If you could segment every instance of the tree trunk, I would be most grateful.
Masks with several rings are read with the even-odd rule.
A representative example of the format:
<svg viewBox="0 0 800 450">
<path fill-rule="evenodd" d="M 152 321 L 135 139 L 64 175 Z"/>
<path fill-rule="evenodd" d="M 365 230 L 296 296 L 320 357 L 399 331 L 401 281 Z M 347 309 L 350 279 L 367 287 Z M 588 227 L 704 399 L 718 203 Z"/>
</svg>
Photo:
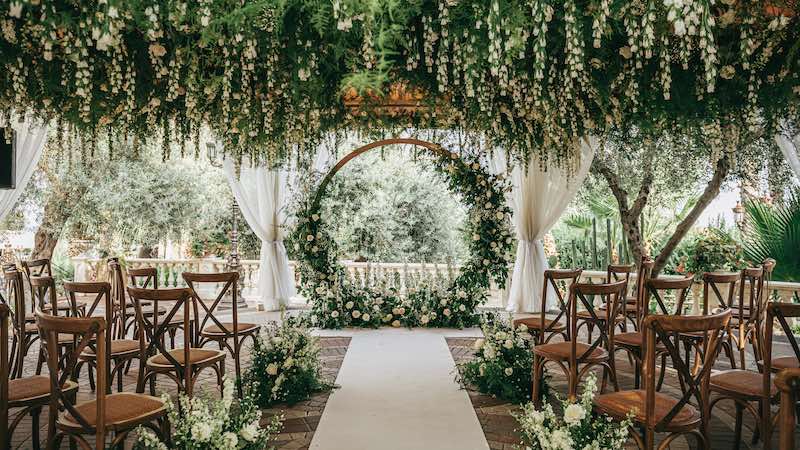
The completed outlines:
<svg viewBox="0 0 800 450">
<path fill-rule="evenodd" d="M 655 260 L 652 273 L 654 277 L 663 269 L 676 247 L 685 236 L 705 209 L 718 195 L 722 184 L 730 171 L 730 162 L 727 156 L 723 156 L 717 163 L 712 177 L 706 186 L 702 194 L 691 210 L 677 226 L 675 230 Z"/>
<path fill-rule="evenodd" d="M 53 252 L 58 243 L 61 229 L 59 227 L 59 232 L 57 233 L 46 227 L 40 226 L 35 233 L 34 242 L 34 246 L 31 257 L 32 260 L 41 259 L 52 259 Z"/>
<path fill-rule="evenodd" d="M 644 244 L 640 227 L 639 215 L 634 216 L 628 211 L 620 211 L 621 222 L 623 230 L 631 255 L 634 264 L 638 264 L 644 252 Z"/>
<path fill-rule="evenodd" d="M 148 244 L 144 244 L 142 245 L 141 245 L 138 252 L 137 257 L 140 258 L 146 259 L 153 258 L 153 256 L 155 249 L 154 247 Z"/>
</svg>

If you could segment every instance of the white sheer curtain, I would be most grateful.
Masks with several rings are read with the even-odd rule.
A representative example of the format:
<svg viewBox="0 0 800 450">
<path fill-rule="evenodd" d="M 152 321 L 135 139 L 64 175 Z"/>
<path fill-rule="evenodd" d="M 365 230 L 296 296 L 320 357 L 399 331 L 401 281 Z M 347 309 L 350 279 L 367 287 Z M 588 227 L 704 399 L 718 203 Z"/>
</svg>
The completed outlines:
<svg viewBox="0 0 800 450">
<path fill-rule="evenodd" d="M 800 135 L 795 136 L 791 136 L 791 132 L 784 126 L 785 131 L 774 136 L 775 141 L 781 150 L 786 160 L 797 177 L 800 178 L 800 156 L 798 156 L 798 149 L 800 149 Z"/>
<path fill-rule="evenodd" d="M 288 172 L 283 168 L 250 167 L 248 163 L 243 163 L 238 178 L 233 160 L 226 159 L 223 164 L 224 171 L 237 202 L 247 223 L 256 235 L 261 239 L 260 266 L 258 292 L 265 309 L 269 311 L 277 310 L 286 305 L 295 294 L 294 278 L 289 266 L 289 261 L 283 241 L 284 237 L 283 226 L 286 220 L 288 181 Z"/>
<path fill-rule="evenodd" d="M 512 172 L 512 189 L 510 201 L 514 214 L 514 223 L 518 239 L 518 246 L 507 306 L 507 310 L 514 312 L 540 312 L 543 283 L 543 272 L 549 267 L 541 240 L 557 221 L 573 198 L 588 173 L 597 143 L 594 137 L 587 137 L 580 140 L 580 159 L 571 175 L 563 168 L 551 167 L 541 170 L 538 158 L 534 158 L 530 161 L 526 172 L 524 167 L 515 167 Z M 554 292 L 549 292 L 546 308 L 551 309 L 554 305 Z"/>
<path fill-rule="evenodd" d="M 12 119 L 11 124 L 14 131 L 14 136 L 16 152 L 15 157 L 15 189 L 0 190 L 0 222 L 10 213 L 19 197 L 28 183 L 34 171 L 37 166 L 47 139 L 47 125 L 35 123 L 31 120 L 24 120 Z"/>
</svg>

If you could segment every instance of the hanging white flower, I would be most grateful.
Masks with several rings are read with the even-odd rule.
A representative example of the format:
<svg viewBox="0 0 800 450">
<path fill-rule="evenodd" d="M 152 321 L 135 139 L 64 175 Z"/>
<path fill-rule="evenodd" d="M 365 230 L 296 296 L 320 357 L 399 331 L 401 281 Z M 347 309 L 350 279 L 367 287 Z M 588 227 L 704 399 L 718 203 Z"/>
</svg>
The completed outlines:
<svg viewBox="0 0 800 450">
<path fill-rule="evenodd" d="M 260 424 L 258 420 L 255 420 L 243 427 L 240 431 L 240 436 L 246 441 L 250 442 L 254 442 L 258 439 L 260 432 Z"/>
<path fill-rule="evenodd" d="M 191 431 L 192 439 L 198 442 L 204 442 L 208 441 L 211 437 L 212 432 L 211 425 L 206 422 L 199 422 L 192 425 Z"/>
<path fill-rule="evenodd" d="M 268 375 L 273 376 L 277 375 L 278 371 L 278 365 L 274 363 L 270 363 L 267 367 L 266 371 Z"/>
<path fill-rule="evenodd" d="M 23 5 L 20 1 L 14 1 L 10 3 L 9 8 L 9 16 L 16 18 L 21 18 L 22 11 Z"/>
<path fill-rule="evenodd" d="M 513 368 L 509 367 L 504 369 L 504 372 L 506 376 L 511 376 L 513 373 Z"/>
<path fill-rule="evenodd" d="M 567 406 L 564 412 L 564 421 L 569 425 L 575 425 L 580 423 L 586 416 L 586 412 L 584 408 L 579 404 L 574 403 Z"/>
</svg>

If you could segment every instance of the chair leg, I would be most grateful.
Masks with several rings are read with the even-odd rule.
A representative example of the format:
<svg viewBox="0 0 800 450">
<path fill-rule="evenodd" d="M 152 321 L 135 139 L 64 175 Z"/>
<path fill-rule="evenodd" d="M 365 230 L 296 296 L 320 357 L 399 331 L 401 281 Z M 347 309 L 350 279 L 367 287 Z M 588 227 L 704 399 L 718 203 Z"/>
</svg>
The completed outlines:
<svg viewBox="0 0 800 450">
<path fill-rule="evenodd" d="M 661 359 L 661 369 L 657 386 L 657 391 L 661 390 L 665 377 L 666 366 L 667 362 L 667 354 L 663 352 Z M 682 392 L 685 392 L 685 388 L 683 384 L 682 378 L 678 377 L 681 383 L 681 388 Z"/>
<path fill-rule="evenodd" d="M 743 407 L 737 402 L 735 402 L 735 418 L 734 441 L 734 445 L 733 450 L 740 450 L 741 437 L 742 433 Z"/>
<path fill-rule="evenodd" d="M 540 385 L 541 370 L 540 365 L 540 357 L 534 353 L 533 359 L 532 370 L 532 400 L 536 408 L 538 409 L 541 407 L 541 403 L 540 396 L 541 398 Z"/>
<path fill-rule="evenodd" d="M 96 386 L 95 388 L 94 373 L 93 368 L 91 364 L 87 364 L 87 372 L 91 391 L 95 392 Z"/>
<path fill-rule="evenodd" d="M 42 407 L 32 408 L 31 413 L 32 437 L 32 444 L 34 449 L 40 449 L 40 416 Z"/>
<path fill-rule="evenodd" d="M 46 355 L 45 357 L 44 349 L 40 347 L 36 371 L 36 375 L 41 375 L 42 369 L 44 364 L 46 360 Z"/>
<path fill-rule="evenodd" d="M 241 384 L 238 380 L 241 380 L 241 367 L 240 363 L 239 352 L 240 348 L 238 343 L 234 342 L 234 348 L 233 346 L 234 353 L 233 355 L 236 375 L 237 383 L 237 391 L 240 399 L 243 395 Z"/>
</svg>

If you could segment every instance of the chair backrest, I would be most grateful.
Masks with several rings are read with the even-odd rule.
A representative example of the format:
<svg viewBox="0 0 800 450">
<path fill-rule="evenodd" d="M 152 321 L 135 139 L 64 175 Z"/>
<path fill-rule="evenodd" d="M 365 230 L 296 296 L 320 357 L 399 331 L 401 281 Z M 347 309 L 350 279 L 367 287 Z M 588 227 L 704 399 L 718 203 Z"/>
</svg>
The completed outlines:
<svg viewBox="0 0 800 450">
<path fill-rule="evenodd" d="M 11 310 L 13 324 L 16 329 L 21 330 L 25 329 L 26 313 L 26 304 L 22 272 L 15 270 L 8 270 L 3 272 L 3 277 L 6 288 L 5 290 L 8 297 L 6 301 Z"/>
<path fill-rule="evenodd" d="M 127 270 L 130 281 L 130 286 L 147 289 L 159 289 L 158 280 L 158 275 L 157 268 L 153 267 L 145 267 L 143 268 L 130 268 Z"/>
<path fill-rule="evenodd" d="M 625 288 L 622 296 L 626 299 L 628 298 L 628 284 L 630 280 L 631 274 L 636 272 L 637 268 L 635 264 L 624 265 L 620 264 L 611 264 L 607 266 L 606 282 L 611 283 L 621 281 L 625 281 Z"/>
<path fill-rule="evenodd" d="M 192 298 L 192 293 L 188 288 L 165 289 L 147 289 L 132 287 L 127 287 L 128 294 L 134 305 L 136 313 L 136 319 L 140 329 L 140 343 L 143 338 L 148 343 L 145 355 L 151 355 L 157 352 L 164 356 L 175 368 L 177 376 L 183 378 L 188 393 L 191 394 L 191 372 L 190 352 L 193 338 L 190 325 L 190 302 Z M 187 363 L 182 366 L 164 346 L 165 336 L 169 328 L 169 324 L 179 311 L 183 315 L 183 360 Z M 160 306 L 168 303 L 172 305 L 163 317 L 157 313 L 145 316 L 143 309 L 143 301 L 152 301 L 153 311 L 158 311 Z"/>
<path fill-rule="evenodd" d="M 53 315 L 58 316 L 59 312 L 55 280 L 50 276 L 33 276 L 28 279 L 31 290 L 32 302 L 35 306 L 41 310 L 46 310 Z M 74 302 L 69 304 L 69 310 L 67 315 L 71 315 L 77 318 L 77 306 Z"/>
<path fill-rule="evenodd" d="M 540 319 L 542 324 L 545 324 L 545 318 L 547 310 L 548 294 L 551 286 L 555 293 L 557 305 L 559 311 L 557 316 L 553 320 L 551 324 L 546 327 L 542 326 L 542 331 L 537 336 L 538 344 L 544 343 L 546 333 L 551 331 L 560 321 L 564 316 L 569 323 L 569 313 L 568 300 L 570 287 L 577 282 L 581 275 L 582 269 L 549 269 L 544 271 L 544 280 L 540 308 Z"/>
<path fill-rule="evenodd" d="M 81 427 L 84 434 L 94 434 L 96 438 L 95 448 L 105 448 L 105 399 L 107 388 L 107 364 L 106 323 L 103 318 L 93 317 L 82 318 L 74 317 L 58 317 L 36 311 L 36 320 L 45 350 L 50 379 L 50 414 L 53 418 L 64 408 Z M 96 344 L 97 364 L 97 380 L 95 420 L 90 420 L 75 408 L 74 396 L 63 393 L 62 387 L 69 380 L 75 380 L 75 369 L 80 355 L 93 340 Z M 64 350 L 66 354 L 60 358 L 58 342 L 60 334 L 73 335 L 74 345 Z M 94 427 L 89 423 L 95 423 Z"/>
<path fill-rule="evenodd" d="M 793 303 L 773 302 L 769 302 L 767 306 L 765 328 L 764 332 L 765 338 L 763 363 L 765 376 L 768 376 L 772 369 L 772 345 L 775 321 L 777 321 L 789 344 L 799 365 L 800 363 L 800 346 L 788 320 L 790 318 L 795 318 L 800 317 L 800 304 Z"/>
<path fill-rule="evenodd" d="M 235 272 L 211 273 L 194 273 L 184 272 L 182 275 L 194 300 L 193 304 L 195 308 L 199 305 L 203 316 L 196 330 L 199 334 L 211 321 L 223 334 L 234 336 L 235 342 L 238 342 L 238 286 L 239 274 Z M 232 317 L 233 329 L 230 329 L 216 317 L 217 308 L 229 292 L 232 298 Z M 215 293 L 214 300 L 208 301 L 204 300 L 200 294 L 204 287 L 211 287 L 210 291 Z M 215 289 L 221 284 L 221 289 Z"/>
<path fill-rule="evenodd" d="M 10 442 L 8 416 L 10 368 L 8 345 L 10 314 L 10 309 L 0 294 L 0 448 L 10 448 Z"/>
<path fill-rule="evenodd" d="M 34 297 L 34 289 L 31 283 L 31 279 L 34 277 L 52 276 L 52 267 L 50 259 L 43 258 L 41 259 L 26 261 L 22 261 L 21 265 L 28 283 L 29 291 L 32 299 Z"/>
<path fill-rule="evenodd" d="M 761 304 L 764 297 L 764 278 L 765 272 L 763 266 L 745 268 L 740 271 L 740 276 L 738 294 L 736 298 L 736 304 L 731 306 L 733 310 L 733 314 L 738 317 L 740 322 L 745 322 L 749 324 L 755 323 L 758 312 L 762 306 Z"/>
<path fill-rule="evenodd" d="M 652 278 L 647 281 L 645 288 L 645 293 L 646 299 L 645 303 L 646 309 L 644 313 L 645 318 L 649 313 L 649 307 L 652 299 L 654 298 L 657 314 L 678 316 L 683 315 L 685 303 L 689 292 L 694 282 L 693 275 L 690 274 L 681 279 Z M 674 300 L 674 304 L 671 311 L 666 299 L 671 296 Z"/>
<path fill-rule="evenodd" d="M 705 272 L 702 277 L 703 283 L 703 315 L 709 315 L 709 303 L 712 293 L 719 309 L 732 308 L 735 300 L 736 289 L 736 285 L 739 280 L 740 274 L 735 272 Z"/>
<path fill-rule="evenodd" d="M 643 375 L 646 394 L 645 408 L 646 424 L 648 428 L 659 429 L 670 422 L 689 402 L 694 396 L 695 404 L 699 410 L 705 412 L 709 410 L 709 384 L 711 371 L 720 349 L 722 330 L 727 327 L 731 317 L 730 308 L 714 314 L 706 316 L 650 315 L 644 319 L 643 324 L 645 354 L 644 358 Z M 665 347 L 672 361 L 682 387 L 686 386 L 682 396 L 660 421 L 656 421 L 655 406 L 656 380 L 656 361 L 659 351 L 656 346 L 657 342 Z M 678 341 L 670 338 L 680 333 L 693 333 L 704 332 L 707 345 L 703 358 L 702 365 L 694 375 L 677 349 Z M 702 419 L 705 425 L 709 419 L 704 412 Z"/>
<path fill-rule="evenodd" d="M 615 320 L 625 306 L 624 291 L 627 284 L 626 279 L 615 282 L 594 284 L 586 283 L 575 283 L 570 288 L 569 302 L 570 314 L 570 340 L 572 347 L 570 361 L 571 368 L 577 369 L 577 364 L 592 353 L 595 349 L 601 346 L 607 349 L 609 354 L 613 355 L 613 338 L 616 325 Z M 578 322 L 577 311 L 578 303 L 583 305 L 590 317 L 580 319 L 591 323 L 599 332 L 597 338 L 592 341 L 590 346 L 581 355 L 577 355 L 576 343 L 578 339 L 577 332 Z M 598 298 L 607 306 L 603 309 L 595 309 L 593 298 L 596 302 Z"/>
<path fill-rule="evenodd" d="M 635 296 L 635 309 L 637 325 L 640 325 L 642 318 L 647 314 L 648 300 L 646 286 L 648 280 L 650 279 L 654 265 L 654 261 L 648 256 L 643 256 L 640 262 L 637 272 Z"/>
<path fill-rule="evenodd" d="M 777 376 L 775 382 L 776 387 L 780 390 L 780 410 L 778 423 L 779 429 L 779 450 L 795 450 L 796 410 L 796 405 L 800 396 L 800 368 L 788 368 L 781 371 Z"/>
</svg>

